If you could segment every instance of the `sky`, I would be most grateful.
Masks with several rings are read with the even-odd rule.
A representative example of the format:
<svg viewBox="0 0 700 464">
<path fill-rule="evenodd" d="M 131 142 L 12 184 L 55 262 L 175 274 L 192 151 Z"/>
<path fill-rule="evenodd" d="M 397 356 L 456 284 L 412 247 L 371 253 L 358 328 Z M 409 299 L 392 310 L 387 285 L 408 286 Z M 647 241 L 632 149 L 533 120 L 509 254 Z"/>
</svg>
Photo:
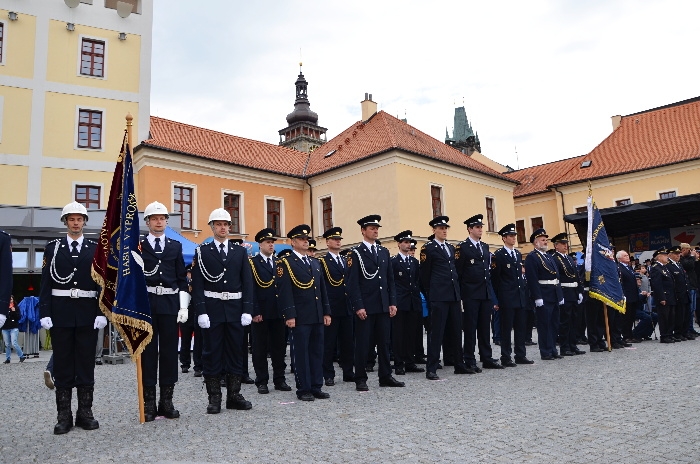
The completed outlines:
<svg viewBox="0 0 700 464">
<path fill-rule="evenodd" d="M 446 128 L 452 133 L 455 106 L 464 106 L 471 125 L 478 132 L 483 154 L 502 164 L 521 168 L 586 154 L 612 132 L 612 115 L 625 115 L 699 96 L 700 2 L 664 0 L 542 0 L 485 2 L 468 0 L 427 2 L 382 0 L 345 2 L 326 0 L 244 2 L 237 0 L 155 0 L 154 9 L 151 108 L 152 115 L 270 143 L 279 144 L 278 131 L 287 126 L 285 116 L 293 110 L 296 80 L 301 60 L 312 110 L 319 114 L 318 124 L 328 129 L 328 140 L 361 119 L 360 101 L 370 92 L 379 109 L 408 121 L 412 126 L 444 142 Z"/>
</svg>

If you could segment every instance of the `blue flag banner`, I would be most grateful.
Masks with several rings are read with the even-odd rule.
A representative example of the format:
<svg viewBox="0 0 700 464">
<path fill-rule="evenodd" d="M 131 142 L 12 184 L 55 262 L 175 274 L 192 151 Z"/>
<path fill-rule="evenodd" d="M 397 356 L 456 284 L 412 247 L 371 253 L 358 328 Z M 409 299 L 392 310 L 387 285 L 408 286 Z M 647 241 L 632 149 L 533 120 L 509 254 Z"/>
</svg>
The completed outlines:
<svg viewBox="0 0 700 464">
<path fill-rule="evenodd" d="M 626 310 L 626 302 L 619 279 L 618 269 L 600 213 L 593 199 L 589 195 L 588 200 L 588 227 L 585 266 L 587 276 L 590 276 L 590 284 L 589 297 L 596 299 L 624 314 Z"/>
</svg>

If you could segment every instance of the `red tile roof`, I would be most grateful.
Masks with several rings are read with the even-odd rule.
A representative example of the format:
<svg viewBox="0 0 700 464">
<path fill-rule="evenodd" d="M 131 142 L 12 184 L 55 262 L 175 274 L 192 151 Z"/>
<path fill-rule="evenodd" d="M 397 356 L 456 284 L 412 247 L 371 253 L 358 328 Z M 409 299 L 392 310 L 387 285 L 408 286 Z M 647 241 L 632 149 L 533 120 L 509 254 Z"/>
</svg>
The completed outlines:
<svg viewBox="0 0 700 464">
<path fill-rule="evenodd" d="M 567 159 L 510 172 L 505 174 L 521 183 L 514 188 L 514 198 L 531 195 L 548 191 L 550 185 L 551 185 L 565 173 L 577 166 L 579 166 L 585 155 Z"/>
</svg>

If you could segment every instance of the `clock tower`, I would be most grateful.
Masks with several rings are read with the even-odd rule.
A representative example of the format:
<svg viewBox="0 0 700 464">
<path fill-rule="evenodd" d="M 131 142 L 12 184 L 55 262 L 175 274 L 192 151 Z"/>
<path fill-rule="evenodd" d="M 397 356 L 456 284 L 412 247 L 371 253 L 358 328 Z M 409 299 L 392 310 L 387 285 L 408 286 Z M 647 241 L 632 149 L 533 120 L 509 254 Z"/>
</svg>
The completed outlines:
<svg viewBox="0 0 700 464">
<path fill-rule="evenodd" d="M 294 105 L 294 110 L 285 118 L 289 126 L 279 131 L 280 139 L 279 145 L 303 152 L 310 153 L 311 152 L 326 142 L 326 133 L 327 129 L 318 125 L 318 116 L 315 112 L 311 111 L 307 93 L 308 84 L 301 70 L 301 62 L 300 65 L 300 72 L 295 83 L 296 89 L 296 99 Z"/>
</svg>

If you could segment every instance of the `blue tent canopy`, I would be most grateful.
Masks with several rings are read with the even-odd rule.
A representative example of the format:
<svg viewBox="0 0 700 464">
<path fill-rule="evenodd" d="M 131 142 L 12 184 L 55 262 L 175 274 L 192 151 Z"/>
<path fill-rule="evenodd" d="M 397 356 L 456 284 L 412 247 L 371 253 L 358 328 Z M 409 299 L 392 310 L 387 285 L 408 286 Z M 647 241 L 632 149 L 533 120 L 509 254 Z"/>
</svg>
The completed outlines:
<svg viewBox="0 0 700 464">
<path fill-rule="evenodd" d="M 185 265 L 188 266 L 192 263 L 196 247 L 198 246 L 196 243 L 189 240 L 168 226 L 165 230 L 165 234 L 168 238 L 179 241 L 182 245 L 183 254 Z"/>
<path fill-rule="evenodd" d="M 253 256 L 257 255 L 260 251 L 259 244 L 256 242 L 244 242 L 240 245 L 247 249 L 247 251 L 249 256 Z M 274 244 L 274 249 L 275 255 L 285 249 L 291 249 L 291 245 L 279 244 Z M 213 241 L 213 237 L 207 237 L 201 244 L 205 244 L 209 243 Z"/>
</svg>

